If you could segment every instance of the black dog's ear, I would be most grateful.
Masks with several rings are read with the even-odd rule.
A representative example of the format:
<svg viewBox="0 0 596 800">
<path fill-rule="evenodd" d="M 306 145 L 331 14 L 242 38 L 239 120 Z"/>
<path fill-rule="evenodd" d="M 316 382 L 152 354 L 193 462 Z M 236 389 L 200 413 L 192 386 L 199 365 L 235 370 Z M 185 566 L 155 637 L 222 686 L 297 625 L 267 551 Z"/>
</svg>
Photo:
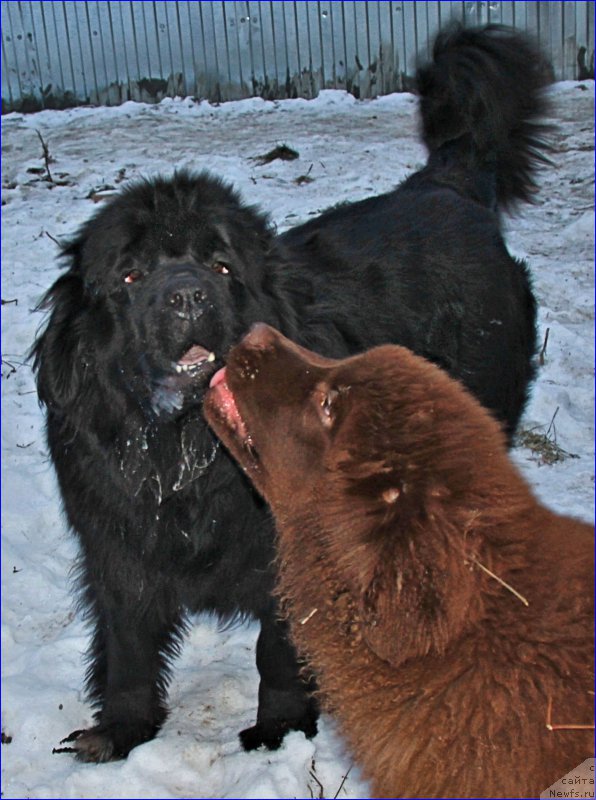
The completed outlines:
<svg viewBox="0 0 596 800">
<path fill-rule="evenodd" d="M 58 279 L 45 295 L 38 307 L 39 310 L 51 310 L 50 318 L 44 331 L 39 335 L 34 343 L 29 355 L 33 360 L 33 368 L 37 375 L 37 388 L 40 401 L 49 407 L 64 408 L 73 401 L 81 387 L 86 366 L 83 354 L 83 331 L 81 321 L 81 316 L 87 306 L 82 279 L 76 274 L 70 271 Z"/>
</svg>

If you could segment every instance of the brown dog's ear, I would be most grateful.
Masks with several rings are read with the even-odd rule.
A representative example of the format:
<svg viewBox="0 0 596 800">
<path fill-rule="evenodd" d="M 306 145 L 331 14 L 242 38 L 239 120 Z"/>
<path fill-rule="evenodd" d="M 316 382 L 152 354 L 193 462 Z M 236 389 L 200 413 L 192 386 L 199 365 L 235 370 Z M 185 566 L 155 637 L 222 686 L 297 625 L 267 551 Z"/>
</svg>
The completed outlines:
<svg viewBox="0 0 596 800">
<path fill-rule="evenodd" d="M 480 608 L 481 599 L 477 587 L 477 572 L 471 571 L 461 549 L 451 544 L 460 536 L 459 525 L 444 527 L 437 524 L 430 528 L 428 518 L 421 524 L 410 516 L 407 524 L 388 525 L 381 540 L 369 541 L 361 557 L 361 562 L 371 559 L 360 575 L 360 592 L 357 599 L 362 635 L 367 644 L 380 657 L 395 667 L 410 658 L 423 656 L 431 652 L 441 654 L 447 645 L 475 620 Z M 387 502 L 391 502 L 391 489 L 387 489 Z M 461 529 L 466 525 L 462 519 Z"/>
<path fill-rule="evenodd" d="M 404 498 L 404 485 L 395 474 L 395 466 L 388 462 L 384 454 L 371 453 L 368 458 L 355 458 L 347 451 L 338 455 L 338 467 L 345 479 L 337 504 L 339 520 L 345 513 L 346 498 L 353 504 L 353 523 L 350 529 L 351 541 L 347 543 L 344 536 L 337 544 L 336 560 L 339 567 L 352 583 L 363 637 L 370 648 L 381 658 L 393 664 L 401 660 L 397 621 L 403 577 L 398 573 L 397 553 L 405 543 L 399 542 Z M 355 550 L 360 554 L 357 560 L 352 557 Z"/>
<path fill-rule="evenodd" d="M 397 621 L 397 615 L 399 611 L 399 596 L 401 592 L 400 577 L 396 575 L 391 564 L 387 563 L 383 568 L 377 568 L 368 586 L 361 596 L 359 612 L 362 623 L 362 635 L 368 645 L 377 656 L 395 666 L 404 659 L 400 656 L 400 638 Z"/>
<path fill-rule="evenodd" d="M 410 658 L 426 654 L 430 651 L 441 652 L 451 637 L 458 635 L 466 618 L 470 581 L 461 551 L 453 544 L 460 541 L 467 520 L 453 520 L 453 511 L 446 513 L 445 509 L 450 507 L 451 490 L 447 484 L 428 474 L 423 459 L 397 447 L 354 453 L 347 444 L 345 451 L 338 453 L 333 467 L 338 475 L 332 502 L 326 509 L 340 521 L 345 518 L 346 502 L 350 503 L 352 515 L 349 527 L 335 526 L 341 534 L 331 535 L 334 563 L 351 586 L 363 639 L 377 656 L 395 666 Z"/>
<path fill-rule="evenodd" d="M 449 614 L 444 607 L 440 586 L 435 584 L 435 578 L 430 570 L 413 565 L 414 569 L 405 568 L 404 573 L 395 569 L 395 563 L 389 560 L 376 571 L 361 598 L 360 611 L 363 638 L 376 655 L 396 667 L 409 658 L 423 656 L 432 650 L 442 652 L 450 636 Z"/>
</svg>

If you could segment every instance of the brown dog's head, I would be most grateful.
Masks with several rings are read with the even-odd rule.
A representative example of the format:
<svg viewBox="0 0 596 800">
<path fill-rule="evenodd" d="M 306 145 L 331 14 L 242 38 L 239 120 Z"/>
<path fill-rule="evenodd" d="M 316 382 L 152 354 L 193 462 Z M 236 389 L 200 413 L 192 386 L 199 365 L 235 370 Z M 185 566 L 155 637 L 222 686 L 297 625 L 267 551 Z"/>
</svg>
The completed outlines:
<svg viewBox="0 0 596 800">
<path fill-rule="evenodd" d="M 367 638 L 377 652 L 389 661 L 401 660 L 403 654 L 443 648 L 448 640 L 470 620 L 480 601 L 473 559 L 483 551 L 483 528 L 499 526 L 500 508 L 523 501 L 506 454 L 504 437 L 499 427 L 477 401 L 443 371 L 403 347 L 387 345 L 344 360 L 329 360 L 299 347 L 268 326 L 258 323 L 229 355 L 227 366 L 213 377 L 205 404 L 206 418 L 273 509 L 282 537 L 302 535 L 304 548 L 315 529 L 327 563 L 352 587 L 360 602 L 362 618 L 369 623 Z M 411 635 L 419 638 L 407 644 L 397 622 L 406 615 Z"/>
<path fill-rule="evenodd" d="M 425 497 L 451 497 L 469 491 L 481 449 L 487 461 L 504 451 L 504 441 L 497 424 L 464 389 L 433 365 L 400 346 L 386 345 L 344 360 L 326 359 L 293 343 L 271 327 L 259 322 L 229 354 L 226 368 L 215 375 L 204 407 L 207 419 L 262 494 L 273 507 L 316 499 L 324 494 L 324 486 L 335 481 L 342 490 L 348 486 L 366 498 L 368 512 L 372 500 L 380 509 L 403 506 L 410 496 L 424 505 Z M 466 440 L 475 442 L 474 453 L 465 447 Z"/>
<path fill-rule="evenodd" d="M 276 499 L 289 499 L 299 492 L 301 500 L 318 484 L 317 477 L 324 469 L 323 461 L 339 421 L 339 416 L 348 387 L 339 384 L 331 373 L 337 362 L 314 354 L 292 343 L 277 331 L 264 324 L 257 324 L 229 354 L 226 368 L 215 374 L 204 406 L 207 419 L 258 489 L 275 508 Z"/>
</svg>

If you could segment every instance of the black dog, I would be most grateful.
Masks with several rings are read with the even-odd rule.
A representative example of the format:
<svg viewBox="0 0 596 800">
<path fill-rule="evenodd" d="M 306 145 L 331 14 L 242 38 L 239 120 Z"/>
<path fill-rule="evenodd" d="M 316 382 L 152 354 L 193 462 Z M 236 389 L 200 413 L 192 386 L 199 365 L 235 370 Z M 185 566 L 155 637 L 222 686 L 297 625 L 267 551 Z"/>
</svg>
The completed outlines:
<svg viewBox="0 0 596 800">
<path fill-rule="evenodd" d="M 164 721 L 170 662 L 181 645 L 187 611 L 211 610 L 224 619 L 251 615 L 261 622 L 256 658 L 261 678 L 257 724 L 241 734 L 244 747 L 277 747 L 290 728 L 315 734 L 317 711 L 272 598 L 273 529 L 269 512 L 204 423 L 200 406 L 210 377 L 252 322 L 267 322 L 302 344 L 327 356 L 340 357 L 385 342 L 398 342 L 445 367 L 494 412 L 511 435 L 524 406 L 535 344 L 535 306 L 525 267 L 507 255 L 495 210 L 531 195 L 533 170 L 542 158 L 542 61 L 532 45 L 519 33 L 496 27 L 452 31 L 437 38 L 433 63 L 419 72 L 423 133 L 430 152 L 428 165 L 391 193 L 337 209 L 276 238 L 264 216 L 243 204 L 233 189 L 207 175 L 178 174 L 130 186 L 87 223 L 64 252 L 68 267 L 42 301 L 52 316 L 33 348 L 40 400 L 47 406 L 47 433 L 69 523 L 80 539 L 82 603 L 94 627 L 87 680 L 90 698 L 97 708 L 96 727 L 70 735 L 73 750 L 84 760 L 101 761 L 126 756 L 130 749 L 154 736 Z"/>
</svg>

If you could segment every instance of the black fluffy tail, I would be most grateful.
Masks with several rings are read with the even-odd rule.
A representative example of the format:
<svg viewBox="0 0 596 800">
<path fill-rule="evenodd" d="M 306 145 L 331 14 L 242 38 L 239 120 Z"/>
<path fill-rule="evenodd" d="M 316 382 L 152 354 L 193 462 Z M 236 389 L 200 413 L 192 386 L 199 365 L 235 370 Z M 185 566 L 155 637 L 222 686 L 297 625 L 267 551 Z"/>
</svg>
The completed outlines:
<svg viewBox="0 0 596 800">
<path fill-rule="evenodd" d="M 429 149 L 431 157 L 448 143 L 461 139 L 469 166 L 493 173 L 496 204 L 503 208 L 510 207 L 520 200 L 531 201 L 536 190 L 535 175 L 537 168 L 548 162 L 548 126 L 539 120 L 548 111 L 543 89 L 551 79 L 552 69 L 531 38 L 513 29 L 497 25 L 475 28 L 452 27 L 437 36 L 433 50 L 433 61 L 417 70 L 417 80 L 424 141 Z M 452 144 L 444 150 L 454 153 Z"/>
</svg>

